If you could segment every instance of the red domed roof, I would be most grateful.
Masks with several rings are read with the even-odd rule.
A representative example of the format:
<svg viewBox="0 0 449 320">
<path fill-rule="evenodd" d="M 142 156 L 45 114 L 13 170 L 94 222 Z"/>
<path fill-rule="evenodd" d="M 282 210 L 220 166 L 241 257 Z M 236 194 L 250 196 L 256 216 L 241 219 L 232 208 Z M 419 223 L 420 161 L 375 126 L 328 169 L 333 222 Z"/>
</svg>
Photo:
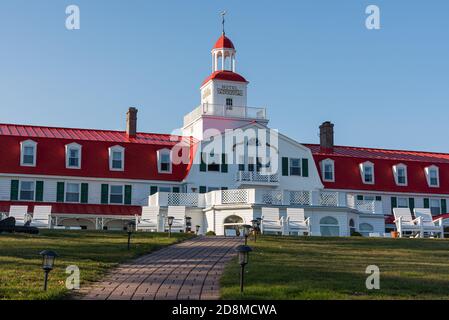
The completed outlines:
<svg viewBox="0 0 449 320">
<path fill-rule="evenodd" d="M 216 71 L 209 76 L 209 77 L 204 80 L 201 86 L 203 86 L 208 82 L 215 79 L 218 80 L 230 81 L 239 82 L 248 82 L 244 77 L 234 72 L 225 70 L 219 70 L 221 71 Z"/>
<path fill-rule="evenodd" d="M 235 49 L 234 45 L 233 45 L 232 41 L 223 34 L 222 35 L 219 39 L 218 39 L 213 48 L 214 49 L 220 49 L 224 48 L 229 49 Z"/>
</svg>

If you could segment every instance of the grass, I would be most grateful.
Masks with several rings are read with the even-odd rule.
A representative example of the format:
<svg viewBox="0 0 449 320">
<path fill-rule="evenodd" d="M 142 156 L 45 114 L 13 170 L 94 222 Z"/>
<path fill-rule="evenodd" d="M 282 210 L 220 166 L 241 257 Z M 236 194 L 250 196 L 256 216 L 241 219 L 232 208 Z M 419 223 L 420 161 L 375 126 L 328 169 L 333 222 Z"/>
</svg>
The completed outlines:
<svg viewBox="0 0 449 320">
<path fill-rule="evenodd" d="M 148 233 L 136 233 L 132 234 L 131 250 L 127 251 L 127 232 L 73 231 L 61 231 L 49 230 L 43 231 L 38 235 L 12 234 L 0 234 L 0 299 L 12 299 L 16 300 L 29 299 L 60 299 L 69 297 L 69 292 L 65 287 L 65 279 L 69 275 L 65 273 L 65 268 L 70 265 L 77 265 L 80 270 L 81 286 L 100 279 L 106 271 L 125 261 L 190 237 L 185 234 L 174 234 L 169 239 L 166 234 Z M 42 289 L 43 283 L 43 272 L 41 268 L 41 258 L 38 253 L 45 249 L 54 250 L 60 256 L 56 259 L 55 268 L 50 274 L 48 291 L 44 293 Z"/>
<path fill-rule="evenodd" d="M 272 237 L 263 236 L 255 244 L 252 240 L 248 243 L 254 250 L 250 255 L 250 260 L 245 270 L 245 291 L 243 295 L 239 293 L 239 267 L 235 260 L 227 266 L 221 282 L 221 295 L 223 299 L 265 299 L 269 300 L 288 299 L 449 299 L 449 241 L 430 239 L 372 239 L 366 238 Z M 365 272 L 368 265 L 377 265 L 380 269 L 380 290 L 366 290 L 365 281 L 368 276 Z"/>
</svg>

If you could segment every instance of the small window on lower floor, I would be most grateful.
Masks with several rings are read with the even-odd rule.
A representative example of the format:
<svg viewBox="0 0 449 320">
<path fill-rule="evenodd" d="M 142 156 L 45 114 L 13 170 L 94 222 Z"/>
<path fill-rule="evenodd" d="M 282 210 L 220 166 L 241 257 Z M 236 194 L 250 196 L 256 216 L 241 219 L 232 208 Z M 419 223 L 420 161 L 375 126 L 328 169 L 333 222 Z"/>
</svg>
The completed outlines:
<svg viewBox="0 0 449 320">
<path fill-rule="evenodd" d="M 408 208 L 409 206 L 409 202 L 408 198 L 398 198 L 397 200 L 397 204 L 398 208 Z"/>
<path fill-rule="evenodd" d="M 123 186 L 114 186 L 114 185 L 110 187 L 110 203 L 113 204 L 123 204 Z"/>
<path fill-rule="evenodd" d="M 430 199 L 430 207 L 432 215 L 440 215 L 441 213 L 441 201 L 438 199 Z"/>
<path fill-rule="evenodd" d="M 67 183 L 66 186 L 66 202 L 80 203 L 80 184 L 74 183 Z"/>
<path fill-rule="evenodd" d="M 35 185 L 34 181 L 21 181 L 20 184 L 20 200 L 25 201 L 34 201 L 35 189 Z"/>
</svg>

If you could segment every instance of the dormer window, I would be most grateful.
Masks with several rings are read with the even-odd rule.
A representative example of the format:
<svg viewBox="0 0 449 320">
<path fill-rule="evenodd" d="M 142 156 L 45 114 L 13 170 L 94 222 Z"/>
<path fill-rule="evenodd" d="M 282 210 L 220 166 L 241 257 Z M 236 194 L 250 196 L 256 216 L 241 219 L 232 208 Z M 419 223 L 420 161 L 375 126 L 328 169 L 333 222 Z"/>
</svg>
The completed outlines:
<svg viewBox="0 0 449 320">
<path fill-rule="evenodd" d="M 374 178 L 374 164 L 370 162 L 367 162 L 360 164 L 360 168 L 362 180 L 364 184 L 374 184 L 375 179 Z"/>
<path fill-rule="evenodd" d="M 112 171 L 123 171 L 124 169 L 124 148 L 120 146 L 109 147 L 110 169 Z"/>
<path fill-rule="evenodd" d="M 163 149 L 158 151 L 158 169 L 159 173 L 171 173 L 172 171 L 171 151 L 168 149 Z"/>
<path fill-rule="evenodd" d="M 331 159 L 327 159 L 322 161 L 321 166 L 323 181 L 330 182 L 334 182 L 335 180 L 335 172 L 334 161 Z"/>
<path fill-rule="evenodd" d="M 27 166 L 36 167 L 36 163 L 37 143 L 31 140 L 28 140 L 21 142 L 21 166 Z"/>
<path fill-rule="evenodd" d="M 426 168 L 425 167 L 426 178 L 427 176 L 428 185 L 431 187 L 439 187 L 439 168 L 436 166 L 431 166 Z"/>
<path fill-rule="evenodd" d="M 400 164 L 393 166 L 393 171 L 396 184 L 400 186 L 407 186 L 408 182 L 407 171 L 407 166 L 403 164 Z"/>
<path fill-rule="evenodd" d="M 81 167 L 81 145 L 80 145 L 76 143 L 71 143 L 73 144 L 66 145 L 66 168 L 73 169 L 80 169 Z"/>
</svg>

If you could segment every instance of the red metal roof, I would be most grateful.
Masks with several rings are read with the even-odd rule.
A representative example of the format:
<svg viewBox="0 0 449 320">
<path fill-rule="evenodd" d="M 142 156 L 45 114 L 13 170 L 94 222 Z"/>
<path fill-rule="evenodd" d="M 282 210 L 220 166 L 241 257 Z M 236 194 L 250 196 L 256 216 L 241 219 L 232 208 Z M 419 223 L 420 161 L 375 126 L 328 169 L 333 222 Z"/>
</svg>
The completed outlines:
<svg viewBox="0 0 449 320">
<path fill-rule="evenodd" d="M 28 206 L 28 213 L 32 213 L 34 210 L 34 206 L 52 206 L 52 214 L 83 214 L 119 216 L 130 216 L 141 215 L 142 210 L 142 206 L 120 205 L 112 205 L 90 204 L 79 204 L 57 203 L 23 202 L 12 202 L 0 201 L 0 212 L 8 213 L 11 205 L 24 205 Z"/>
<path fill-rule="evenodd" d="M 193 160 L 193 146 L 196 142 L 193 138 L 159 134 L 143 133 L 138 133 L 135 138 L 128 138 L 125 132 L 100 130 L 42 127 L 23 125 L 0 124 L 0 144 L 3 150 L 8 150 L 0 159 L 0 173 L 15 174 L 25 174 L 103 178 L 146 180 L 181 181 L 187 176 Z M 180 164 L 173 164 L 172 172 L 168 174 L 158 172 L 157 151 L 161 149 L 172 149 L 175 145 L 189 149 L 190 159 Z M 20 143 L 29 139 L 37 142 L 37 156 L 36 167 L 28 167 L 20 166 Z M 125 171 L 109 171 L 109 147 L 120 145 L 125 148 Z M 66 169 L 66 145 L 75 142 L 82 146 L 81 169 Z"/>
<path fill-rule="evenodd" d="M 211 80 L 216 79 L 216 80 L 220 80 L 238 82 L 244 82 L 248 83 L 248 81 L 242 76 L 234 72 L 225 70 L 221 70 L 223 71 L 216 71 L 204 80 L 201 86 L 203 86 Z"/>
<path fill-rule="evenodd" d="M 128 137 L 125 131 L 86 129 L 50 127 L 25 125 L 7 124 L 0 124 L 0 135 L 33 138 L 46 138 L 71 139 L 85 141 L 99 141 L 106 142 L 129 143 L 154 144 L 161 145 L 174 145 L 183 139 L 183 137 L 169 134 L 141 133 L 137 133 L 136 137 Z"/>
<path fill-rule="evenodd" d="M 335 166 L 335 182 L 327 182 L 323 181 L 325 188 L 332 189 L 359 190 L 387 192 L 435 194 L 449 194 L 449 154 L 413 151 L 390 150 L 371 148 L 336 146 L 331 150 L 324 149 L 316 144 L 304 144 L 311 150 L 318 169 L 321 172 L 320 162 L 325 159 L 330 159 L 334 160 Z M 375 180 L 375 185 L 365 184 L 362 182 L 359 165 L 366 161 L 374 162 Z M 408 186 L 398 186 L 395 181 L 393 171 L 393 166 L 401 163 L 407 165 Z M 429 187 L 425 173 L 425 168 L 432 165 L 439 166 L 440 182 L 440 187 L 437 188 Z"/>
<path fill-rule="evenodd" d="M 214 49 L 224 49 L 222 48 L 229 49 L 235 49 L 235 48 L 231 40 L 223 34 L 222 34 L 215 44 L 213 48 Z"/>
</svg>

